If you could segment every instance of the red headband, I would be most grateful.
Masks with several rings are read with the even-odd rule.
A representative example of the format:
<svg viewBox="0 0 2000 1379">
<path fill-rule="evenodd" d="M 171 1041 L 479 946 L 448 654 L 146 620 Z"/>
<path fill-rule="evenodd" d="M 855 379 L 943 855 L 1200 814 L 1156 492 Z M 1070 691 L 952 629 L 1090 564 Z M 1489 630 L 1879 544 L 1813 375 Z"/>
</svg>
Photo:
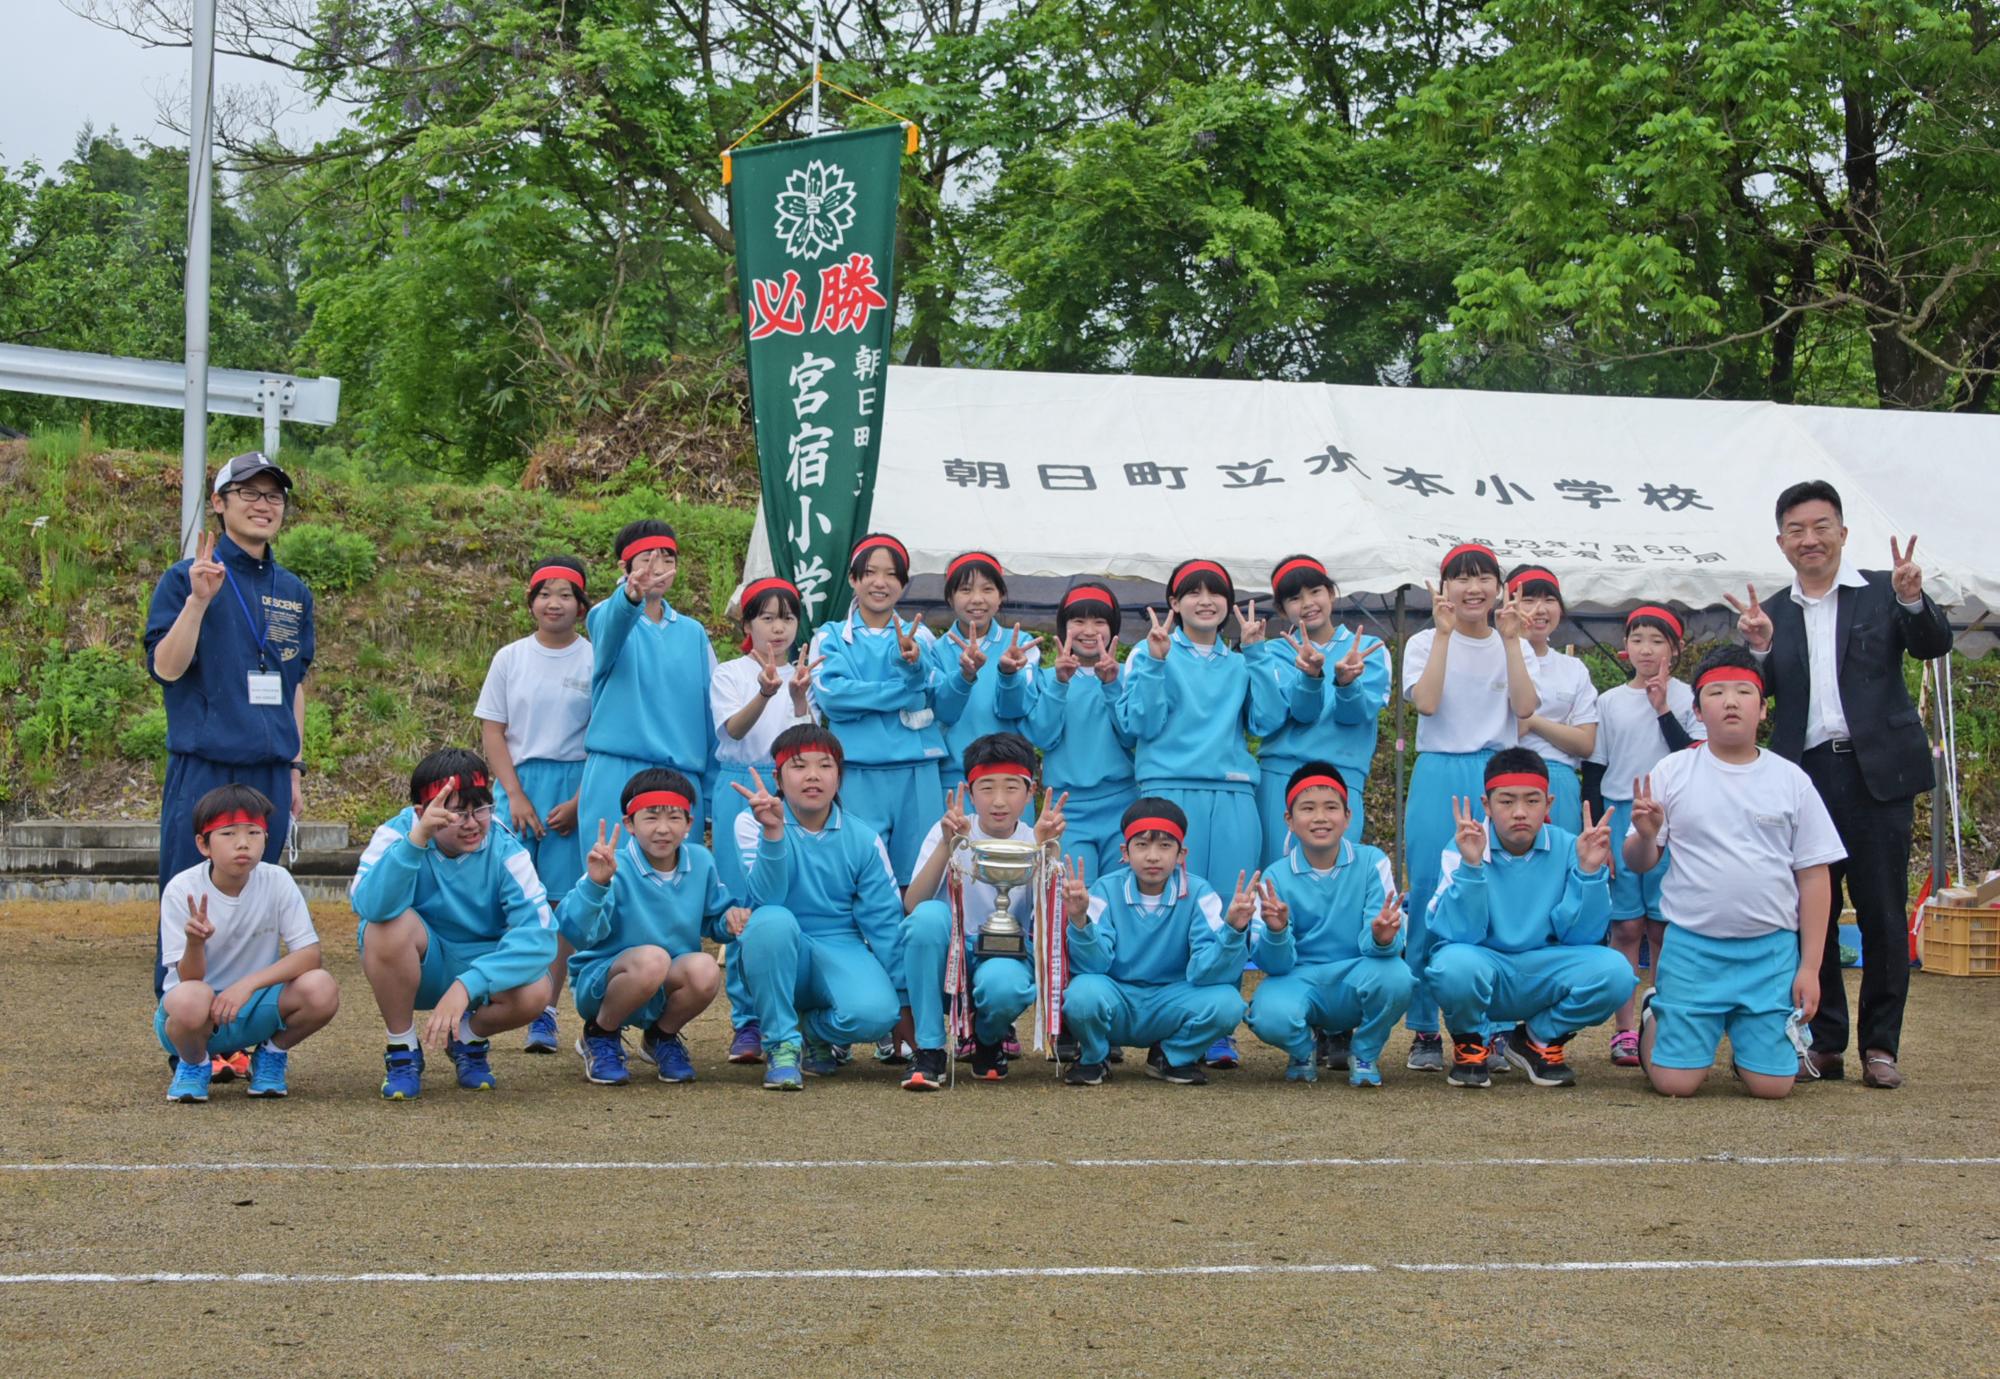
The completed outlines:
<svg viewBox="0 0 2000 1379">
<path fill-rule="evenodd" d="M 1459 556 L 1471 553 L 1483 554 L 1498 564 L 1497 555 L 1490 547 L 1482 543 L 1470 542 L 1457 545 L 1450 549 L 1440 561 L 1440 574 Z"/>
<path fill-rule="evenodd" d="M 197 829 L 197 836 L 203 836 L 223 828 L 241 824 L 251 824 L 268 830 L 268 816 L 252 813 L 246 810 L 239 809 L 218 816 L 210 821 L 205 829 Z"/>
<path fill-rule="evenodd" d="M 1167 833 L 1178 842 L 1185 842 L 1185 830 L 1178 824 L 1168 819 L 1160 817 L 1142 817 L 1134 820 L 1124 828 L 1123 836 L 1128 842 L 1141 833 L 1157 831 Z"/>
<path fill-rule="evenodd" d="M 802 602 L 802 597 L 795 583 L 781 577 L 767 577 L 753 582 L 745 587 L 739 599 L 738 608 L 739 616 L 747 620 L 749 611 L 763 595 L 776 591 L 789 592 L 795 601 Z"/>
<path fill-rule="evenodd" d="M 640 793 L 633 798 L 626 808 L 627 818 L 643 809 L 653 807 L 678 808 L 692 815 L 690 801 L 679 792 L 668 790 L 654 790 Z"/>
<path fill-rule="evenodd" d="M 807 744 L 789 748 L 774 753 L 773 761 L 774 769 L 781 768 L 789 760 L 805 752 L 822 752 L 832 756 L 831 750 L 821 744 Z M 836 757 L 836 767 L 840 763 Z"/>
<path fill-rule="evenodd" d="M 1066 609 L 1076 603 L 1088 601 L 1110 604 L 1114 601 L 1109 591 L 1101 586 L 1083 585 L 1069 591 L 1061 601 L 1060 607 Z"/>
<path fill-rule="evenodd" d="M 1173 581 L 1168 590 L 1170 596 L 1176 595 L 1180 585 L 1190 575 L 1203 571 L 1213 572 L 1220 577 L 1228 588 L 1233 590 L 1233 582 L 1228 573 L 1220 564 L 1205 560 L 1194 560 L 1187 563 L 1174 572 Z"/>
<path fill-rule="evenodd" d="M 969 551 L 954 558 L 947 566 L 944 579 L 949 580 L 964 566 L 970 563 L 983 563 L 998 571 L 1001 564 L 990 554 L 979 551 Z"/>
<path fill-rule="evenodd" d="M 1547 794 L 1550 784 L 1549 776 L 1527 772 L 1506 772 L 1493 776 L 1485 781 L 1485 790 L 1489 792 L 1499 789 L 1535 789 Z"/>
<path fill-rule="evenodd" d="M 850 551 L 850 567 L 867 551 L 876 548 L 888 549 L 897 555 L 906 569 L 909 563 L 907 548 L 896 538 L 886 535 L 876 535 L 863 538 Z"/>
<path fill-rule="evenodd" d="M 967 774 L 968 785 L 988 776 L 1001 775 L 1015 776 L 1032 782 L 1034 773 L 1030 767 L 1016 762 L 992 762 L 973 767 Z"/>
<path fill-rule="evenodd" d="M 1761 696 L 1764 691 L 1764 683 L 1760 674 L 1751 668 L 1726 665 L 1713 668 L 1701 674 L 1694 683 L 1697 695 L 1707 683 L 1741 681 L 1755 685 Z"/>
<path fill-rule="evenodd" d="M 431 783 L 420 792 L 418 803 L 420 807 L 426 806 L 440 794 L 461 789 L 461 781 L 459 776 L 453 775 Z M 469 788 L 484 789 L 489 786 L 489 779 L 485 774 L 475 771 L 469 775 Z"/>
<path fill-rule="evenodd" d="M 1303 778 L 1287 792 L 1285 809 L 1289 810 L 1299 794 L 1308 789 L 1321 786 L 1334 789 L 1344 801 L 1349 798 L 1347 789 L 1343 782 L 1333 777 L 1321 773 Z"/>
<path fill-rule="evenodd" d="M 653 535 L 635 539 L 620 551 L 620 562 L 629 562 L 639 554 L 649 550 L 660 549 L 677 552 L 677 543 L 673 537 L 664 535 Z"/>
<path fill-rule="evenodd" d="M 1323 564 L 1319 561 L 1310 557 L 1298 557 L 1281 564 L 1272 574 L 1271 579 L 1274 595 L 1277 587 L 1291 571 L 1303 569 L 1314 572 L 1331 581 Z"/>
<path fill-rule="evenodd" d="M 1553 573 L 1541 567 L 1526 567 L 1506 582 L 1506 588 L 1511 593 L 1516 593 L 1527 583 L 1542 580 L 1556 586 L 1560 590 L 1559 582 Z"/>
<path fill-rule="evenodd" d="M 528 586 L 531 590 L 537 585 L 547 580 L 556 579 L 569 581 L 581 592 L 586 589 L 585 578 L 583 574 L 564 566 L 549 565 L 538 568 L 529 577 Z"/>
<path fill-rule="evenodd" d="M 1672 630 L 1676 640 L 1685 640 L 1684 624 L 1671 610 L 1655 605 L 1643 605 L 1633 610 L 1628 616 L 1626 624 L 1628 631 L 1634 621 L 1642 617 L 1652 617 L 1667 623 Z"/>
</svg>

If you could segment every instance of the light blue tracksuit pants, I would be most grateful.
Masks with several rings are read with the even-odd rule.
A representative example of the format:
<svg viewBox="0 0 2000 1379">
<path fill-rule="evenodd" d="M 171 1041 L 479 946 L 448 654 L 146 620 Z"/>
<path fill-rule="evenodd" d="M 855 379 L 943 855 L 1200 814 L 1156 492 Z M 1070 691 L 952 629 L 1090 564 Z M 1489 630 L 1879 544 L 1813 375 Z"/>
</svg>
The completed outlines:
<svg viewBox="0 0 2000 1379">
<path fill-rule="evenodd" d="M 1508 954 L 1474 944 L 1445 943 L 1434 948 L 1427 975 L 1449 1030 L 1457 1034 L 1483 1038 L 1487 1030 L 1525 1022 L 1530 1037 L 1547 1044 L 1610 1018 L 1635 989 L 1636 977 L 1623 955 L 1605 946 L 1553 946 Z"/>
<path fill-rule="evenodd" d="M 1250 1003 L 1246 1021 L 1260 1040 L 1287 1053 L 1296 1062 L 1314 1058 L 1316 1032 L 1353 1031 L 1351 1048 L 1355 1057 L 1375 1063 L 1397 1020 L 1403 1016 L 1416 980 L 1401 956 L 1362 956 L 1351 959 L 1299 966 L 1281 975 L 1265 977 Z"/>
<path fill-rule="evenodd" d="M 1081 1063 L 1104 1063 L 1112 1045 L 1142 1047 L 1160 1042 L 1169 1065 L 1195 1064 L 1216 1040 L 1234 1031 L 1242 1019 L 1245 1005 L 1239 990 L 1232 985 L 1197 985 L 1184 981 L 1155 986 L 1120 983 L 1103 974 L 1073 975 L 1065 991 L 1064 1013 L 1069 1032 L 1078 1042 Z"/>
<path fill-rule="evenodd" d="M 939 899 L 921 903 L 903 922 L 904 962 L 917 1047 L 935 1050 L 948 1047 L 946 1024 L 945 969 L 950 943 L 951 916 L 948 905 Z M 970 993 L 976 1013 L 975 1038 L 983 1044 L 1000 1043 L 1019 1016 L 1033 1005 L 1036 993 L 1033 967 L 1020 959 L 1000 957 L 973 959 L 973 932 L 965 935 L 965 958 L 972 963 Z"/>
<path fill-rule="evenodd" d="M 1437 1001 L 1426 980 L 1431 944 L 1426 911 L 1440 879 L 1442 852 L 1453 845 L 1455 833 L 1451 801 L 1455 797 L 1474 799 L 1477 816 L 1484 821 L 1484 770 L 1491 751 L 1466 753 L 1420 752 L 1410 778 L 1405 821 L 1405 839 L 1408 888 L 1406 899 L 1406 960 L 1416 982 L 1404 1021 L 1411 1033 L 1438 1033 Z"/>
<path fill-rule="evenodd" d="M 803 932 L 794 914 L 783 906 L 762 906 L 755 909 L 737 942 L 751 1005 L 759 1022 L 766 1047 L 799 1040 L 802 1030 L 823 1043 L 840 1044 L 877 1040 L 887 1034 L 900 1016 L 900 1001 L 891 980 L 859 933 L 811 934 Z"/>
</svg>

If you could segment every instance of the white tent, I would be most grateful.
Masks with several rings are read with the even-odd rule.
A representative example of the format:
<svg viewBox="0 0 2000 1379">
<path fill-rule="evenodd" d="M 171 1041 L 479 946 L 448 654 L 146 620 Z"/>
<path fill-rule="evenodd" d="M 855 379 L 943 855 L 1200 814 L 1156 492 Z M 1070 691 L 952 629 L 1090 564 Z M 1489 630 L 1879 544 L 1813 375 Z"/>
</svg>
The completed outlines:
<svg viewBox="0 0 2000 1379">
<path fill-rule="evenodd" d="M 897 534 L 909 546 L 915 573 L 938 572 L 955 553 L 978 545 L 1020 576 L 1106 575 L 1162 582 L 1178 560 L 1197 554 L 1222 561 L 1244 591 L 1264 590 L 1277 559 L 1298 550 L 1323 558 L 1348 595 L 1422 591 L 1444 551 L 1464 539 L 1493 544 L 1505 563 L 1533 560 L 1557 572 L 1573 604 L 1612 608 L 1648 598 L 1710 608 L 1750 584 L 1775 592 L 1791 578 L 1774 541 L 1773 499 L 1790 482 L 1824 477 L 1843 493 L 1851 556 L 1868 568 L 1888 566 L 1890 536 L 1918 534 L 1928 590 L 1966 627 L 2000 604 L 2000 558 L 1989 554 L 2000 521 L 2000 421 L 1996 418 L 1673 400 L 944 369 L 891 368 L 871 526 Z M 760 519 L 745 578 L 770 569 Z"/>
</svg>

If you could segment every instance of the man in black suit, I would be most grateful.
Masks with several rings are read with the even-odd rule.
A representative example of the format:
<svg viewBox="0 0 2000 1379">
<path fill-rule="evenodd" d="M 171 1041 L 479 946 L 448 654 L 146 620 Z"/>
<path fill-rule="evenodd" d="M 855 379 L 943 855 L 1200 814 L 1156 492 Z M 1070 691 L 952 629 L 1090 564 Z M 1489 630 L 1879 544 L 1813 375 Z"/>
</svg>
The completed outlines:
<svg viewBox="0 0 2000 1379">
<path fill-rule="evenodd" d="M 1832 866 L 1832 925 L 1836 935 L 1844 888 L 1856 911 L 1863 956 L 1857 1041 L 1863 1052 L 1862 1079 L 1870 1087 L 1896 1088 L 1904 1081 L 1896 1062 L 1909 981 L 1907 912 L 1908 876 L 1915 798 L 1933 787 L 1929 740 L 1903 679 L 1903 656 L 1932 659 L 1948 654 L 1953 640 L 1944 613 L 1924 594 L 1912 536 L 1905 549 L 1892 538 L 1892 571 L 1860 571 L 1842 560 L 1847 531 L 1837 490 L 1822 480 L 1787 487 L 1777 500 L 1778 546 L 1796 573 L 1788 595 L 1764 610 L 1752 585 L 1747 605 L 1730 596 L 1744 641 L 1763 663 L 1769 692 L 1775 697 L 1771 746 L 1807 771 L 1835 823 L 1849 858 Z M 1822 967 L 1820 1008 L 1812 1023 L 1812 1060 L 1823 1078 L 1841 1078 L 1850 1029 L 1837 941 L 1828 942 Z"/>
</svg>

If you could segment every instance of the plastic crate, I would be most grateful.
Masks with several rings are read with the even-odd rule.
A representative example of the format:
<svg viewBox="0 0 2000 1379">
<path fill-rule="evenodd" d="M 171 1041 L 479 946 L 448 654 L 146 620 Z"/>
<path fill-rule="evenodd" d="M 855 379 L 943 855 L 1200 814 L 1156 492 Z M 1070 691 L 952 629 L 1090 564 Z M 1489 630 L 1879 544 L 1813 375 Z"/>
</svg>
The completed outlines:
<svg viewBox="0 0 2000 1379">
<path fill-rule="evenodd" d="M 1923 970 L 1941 976 L 2000 977 L 2000 908 L 1933 906 L 1926 910 L 1922 939 Z"/>
</svg>

